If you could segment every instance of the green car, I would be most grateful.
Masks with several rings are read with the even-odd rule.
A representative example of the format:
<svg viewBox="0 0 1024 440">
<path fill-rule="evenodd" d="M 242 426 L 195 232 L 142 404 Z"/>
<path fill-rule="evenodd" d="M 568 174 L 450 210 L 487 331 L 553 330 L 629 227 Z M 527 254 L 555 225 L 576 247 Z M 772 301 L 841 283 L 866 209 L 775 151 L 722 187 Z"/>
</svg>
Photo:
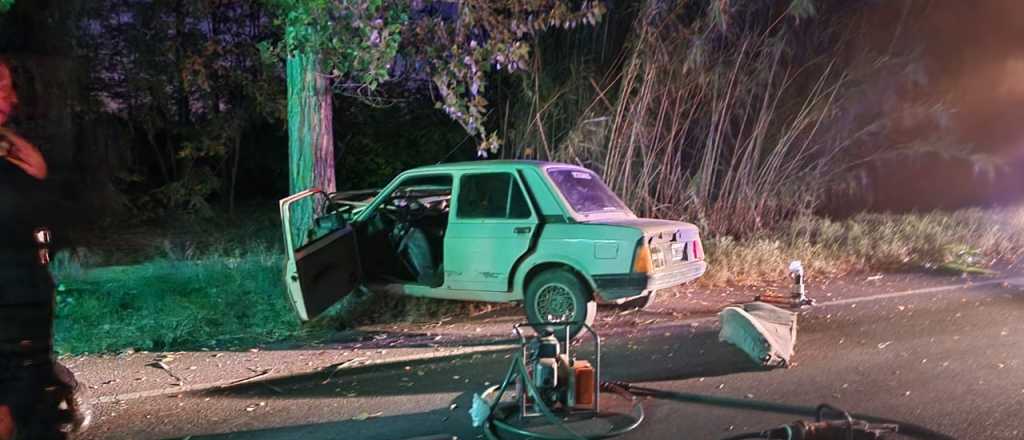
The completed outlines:
<svg viewBox="0 0 1024 440">
<path fill-rule="evenodd" d="M 480 161 L 419 167 L 404 172 L 381 190 L 329 194 L 309 189 L 279 202 L 288 256 L 286 275 L 288 298 L 302 321 L 312 319 L 361 285 L 375 291 L 441 299 L 495 302 L 523 302 L 530 323 L 555 322 L 593 323 L 597 303 L 650 302 L 657 290 L 676 286 L 701 276 L 707 268 L 697 227 L 689 223 L 636 217 L 593 171 L 578 166 L 539 161 Z M 317 201 L 320 215 L 301 242 L 292 235 L 292 205 L 308 198 Z"/>
</svg>

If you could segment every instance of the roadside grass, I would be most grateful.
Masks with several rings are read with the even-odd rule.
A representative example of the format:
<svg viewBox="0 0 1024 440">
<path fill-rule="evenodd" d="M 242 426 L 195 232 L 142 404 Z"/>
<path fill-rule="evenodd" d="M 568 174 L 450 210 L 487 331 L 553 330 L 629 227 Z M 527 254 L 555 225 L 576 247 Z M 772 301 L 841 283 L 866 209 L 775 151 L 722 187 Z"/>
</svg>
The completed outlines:
<svg viewBox="0 0 1024 440">
<path fill-rule="evenodd" d="M 54 270 L 58 284 L 55 344 L 59 353 L 97 353 L 127 350 L 150 351 L 244 348 L 300 336 L 302 331 L 283 298 L 282 264 L 278 253 L 255 250 L 239 257 L 218 257 L 199 260 L 177 260 L 159 259 L 136 265 L 107 267 L 76 271 Z"/>
<path fill-rule="evenodd" d="M 1014 264 L 1024 253 L 1024 207 L 994 209 L 967 209 L 950 212 L 895 214 L 861 214 L 845 220 L 835 221 L 820 217 L 802 217 L 782 224 L 777 228 L 744 240 L 736 240 L 730 237 L 713 237 L 706 239 L 706 253 L 710 268 L 699 284 L 709 286 L 736 285 L 756 285 L 767 280 L 777 280 L 785 277 L 789 260 L 800 260 L 811 277 L 835 277 L 854 272 L 875 271 L 935 271 L 951 273 L 992 274 L 991 267 Z"/>
<path fill-rule="evenodd" d="M 218 349 L 231 350 L 286 341 L 290 343 L 323 339 L 335 330 L 370 323 L 424 322 L 488 312 L 502 305 L 398 297 L 364 292 L 351 295 L 319 319 L 300 326 L 285 300 L 283 281 L 283 255 L 273 220 L 262 219 L 255 225 L 200 225 L 162 235 L 158 230 L 139 235 L 158 238 L 132 245 L 133 255 L 110 255 L 124 250 L 96 248 L 58 252 L 51 267 L 58 285 L 56 348 L 63 354 L 106 353 L 128 350 L 161 351 Z M 915 214 L 862 214 L 840 222 L 818 217 L 798 218 L 751 238 L 704 237 L 710 270 L 697 282 L 699 286 L 756 286 L 784 281 L 789 260 L 802 260 L 810 278 L 825 278 L 866 271 L 943 271 L 957 273 L 984 273 L 991 267 L 1007 266 L 1018 260 L 1024 250 L 1024 207 Z"/>
</svg>

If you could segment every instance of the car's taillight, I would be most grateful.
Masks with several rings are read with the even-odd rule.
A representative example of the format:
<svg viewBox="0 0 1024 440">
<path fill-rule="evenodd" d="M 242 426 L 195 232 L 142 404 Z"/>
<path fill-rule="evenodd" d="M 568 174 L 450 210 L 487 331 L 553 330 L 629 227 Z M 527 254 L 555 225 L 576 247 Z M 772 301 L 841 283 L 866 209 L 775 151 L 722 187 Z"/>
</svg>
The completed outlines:
<svg viewBox="0 0 1024 440">
<path fill-rule="evenodd" d="M 646 243 L 640 242 L 637 247 L 634 257 L 633 271 L 637 273 L 649 273 L 652 271 L 652 267 L 650 251 Z"/>
<path fill-rule="evenodd" d="M 704 253 L 701 241 L 698 239 L 692 241 L 692 245 L 694 257 L 697 260 L 704 260 Z"/>
</svg>

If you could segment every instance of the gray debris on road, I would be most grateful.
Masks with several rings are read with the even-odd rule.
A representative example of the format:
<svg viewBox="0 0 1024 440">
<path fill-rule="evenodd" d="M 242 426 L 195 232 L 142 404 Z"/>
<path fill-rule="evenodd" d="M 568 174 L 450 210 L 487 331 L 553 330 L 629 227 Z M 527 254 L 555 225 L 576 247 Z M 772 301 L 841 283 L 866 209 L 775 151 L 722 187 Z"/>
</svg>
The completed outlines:
<svg viewBox="0 0 1024 440">
<path fill-rule="evenodd" d="M 719 315 L 721 329 L 718 340 L 730 343 L 742 350 L 755 362 L 764 367 L 785 367 L 790 365 L 790 358 L 794 352 L 797 326 L 797 314 L 765 303 L 756 302 L 739 306 L 731 306 L 724 309 Z"/>
</svg>

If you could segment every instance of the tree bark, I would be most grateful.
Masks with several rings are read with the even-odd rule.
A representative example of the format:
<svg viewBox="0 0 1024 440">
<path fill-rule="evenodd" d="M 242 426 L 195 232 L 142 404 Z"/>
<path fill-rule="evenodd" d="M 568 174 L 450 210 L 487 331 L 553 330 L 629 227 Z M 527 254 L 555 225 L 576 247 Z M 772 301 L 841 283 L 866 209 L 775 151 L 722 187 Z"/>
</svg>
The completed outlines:
<svg viewBox="0 0 1024 440">
<path fill-rule="evenodd" d="M 297 53 L 286 60 L 288 97 L 289 160 L 290 192 L 294 194 L 312 188 L 318 188 L 328 193 L 335 191 L 335 167 L 332 116 L 332 96 L 327 78 L 320 74 L 321 59 L 317 54 Z M 291 214 L 293 242 L 297 245 L 304 243 L 319 203 L 297 203 Z"/>
</svg>

